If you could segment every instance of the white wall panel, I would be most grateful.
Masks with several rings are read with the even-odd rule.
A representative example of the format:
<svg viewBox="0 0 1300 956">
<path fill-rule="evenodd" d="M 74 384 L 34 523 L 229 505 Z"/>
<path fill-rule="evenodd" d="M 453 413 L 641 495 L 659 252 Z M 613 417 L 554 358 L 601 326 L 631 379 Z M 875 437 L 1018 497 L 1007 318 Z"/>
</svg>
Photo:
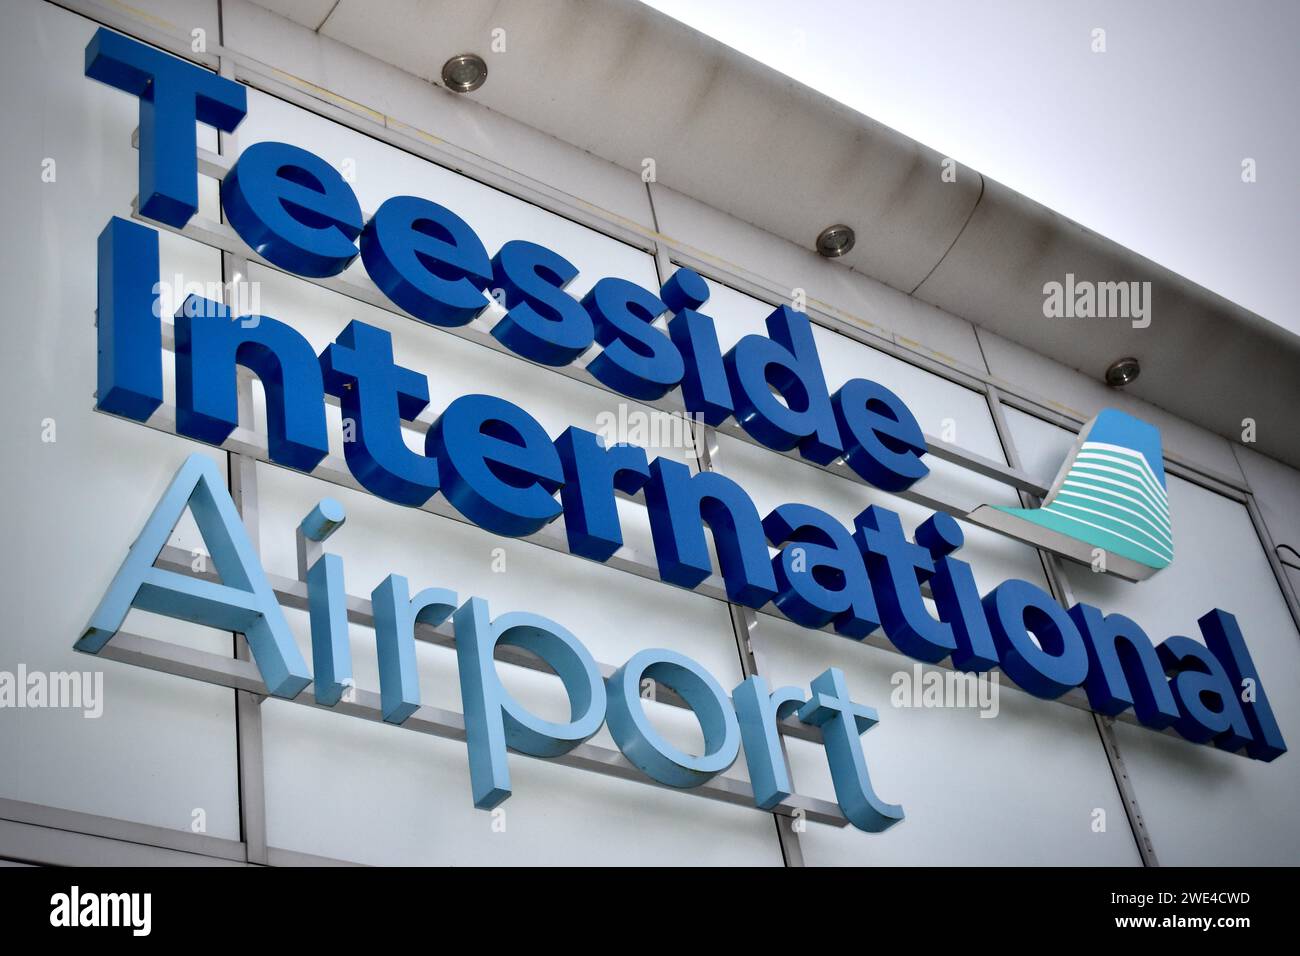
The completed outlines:
<svg viewBox="0 0 1300 956">
<path fill-rule="evenodd" d="M 780 863 L 773 821 L 762 813 L 637 783 L 623 782 L 514 755 L 509 758 L 516 792 L 505 804 L 507 832 L 494 833 L 489 815 L 472 807 L 465 745 L 286 704 L 265 706 L 269 838 L 273 845 L 371 862 L 408 863 Z M 407 575 L 413 590 L 436 585 L 487 599 L 494 615 L 522 609 L 548 616 L 573 632 L 599 661 L 617 666 L 643 647 L 671 647 L 699 661 L 728 689 L 740 681 L 739 663 L 725 604 L 529 544 L 492 536 L 473 527 L 395 505 L 271 466 L 259 468 L 264 554 L 271 570 L 294 575 L 293 528 L 321 495 L 333 495 L 345 504 L 349 520 L 326 544 L 344 558 L 348 592 L 365 596 L 389 571 Z M 454 655 L 450 649 L 420 646 L 421 690 L 426 703 L 461 710 Z M 563 695 L 555 678 L 500 664 L 508 688 L 537 712 L 559 720 Z M 373 633 L 355 626 L 351 633 L 358 687 L 378 689 Z M 688 712 L 653 704 L 670 738 L 682 746 L 700 746 Z M 310 637 L 303 614 L 292 618 L 303 653 L 310 657 Z M 494 550 L 504 549 L 504 572 L 494 571 Z M 606 730 L 592 741 L 613 748 Z"/>
<path fill-rule="evenodd" d="M 1134 585 L 1069 563 L 1064 566 L 1076 599 L 1131 617 L 1155 643 L 1178 633 L 1203 642 L 1196 619 L 1216 606 L 1236 615 L 1284 736 L 1292 748 L 1300 737 L 1300 703 L 1294 691 L 1300 681 L 1300 640 L 1245 507 L 1177 476 L 1167 477 L 1175 551 L 1174 563 L 1143 583 Z M 1292 751 L 1267 764 L 1119 722 L 1114 727 L 1160 861 L 1172 865 L 1293 864 L 1300 858 L 1300 834 L 1294 824 L 1294 795 L 1300 787 L 1300 763 Z M 1036 458 L 1049 458 L 1047 449 L 1072 443 L 1071 434 L 1055 426 L 1016 412 L 1010 421 L 1018 448 L 1036 449 Z"/>
<path fill-rule="evenodd" d="M 1140 860 L 1091 715 L 1086 712 L 1025 694 L 1004 678 L 999 684 L 996 717 L 982 717 L 975 707 L 893 707 L 894 674 L 913 674 L 914 661 L 902 655 L 766 618 L 760 621 L 764 664 L 770 686 L 795 685 L 806 689 L 809 681 L 830 666 L 842 669 L 853 700 L 876 708 L 880 721 L 860 738 L 872 782 L 880 799 L 902 805 L 906 818 L 881 835 L 808 823 L 800 841 L 808 865 L 1140 865 Z M 809 741 L 788 742 L 793 781 L 800 792 L 834 799 L 823 748 Z M 1093 829 L 1097 819 L 1104 819 L 1105 831 Z"/>
<path fill-rule="evenodd" d="M 96 237 L 112 215 L 128 215 L 137 180 L 137 156 L 129 141 L 138 116 L 135 99 L 83 77 L 84 49 L 95 28 L 92 23 L 44 2 L 7 7 L 0 37 L 0 101 L 8 129 L 0 144 L 3 208 L 13 236 L 0 260 L 0 283 L 7 293 L 7 343 L 0 355 L 0 392 L 11 415 L 10 443 L 0 481 L 5 510 L 6 552 L 0 601 L 8 612 L 0 637 L 0 670 L 103 672 L 104 716 L 87 720 L 78 709 L 0 710 L 0 796 L 189 831 L 194 809 L 204 810 L 208 835 L 239 839 L 233 692 L 75 653 L 71 647 L 179 463 L 200 446 L 91 411 L 96 381 Z M 221 279 L 217 253 L 165 233 L 160 238 L 162 274 L 202 283 Z M 133 612 L 126 628 L 214 653 L 231 654 L 233 636 Z M 200 545 L 189 521 L 179 527 L 171 543 L 190 549 Z M 56 181 L 41 182 L 42 159 L 55 159 Z M 41 441 L 45 419 L 54 420 L 55 442 Z M 226 455 L 206 450 L 224 466 Z"/>
</svg>

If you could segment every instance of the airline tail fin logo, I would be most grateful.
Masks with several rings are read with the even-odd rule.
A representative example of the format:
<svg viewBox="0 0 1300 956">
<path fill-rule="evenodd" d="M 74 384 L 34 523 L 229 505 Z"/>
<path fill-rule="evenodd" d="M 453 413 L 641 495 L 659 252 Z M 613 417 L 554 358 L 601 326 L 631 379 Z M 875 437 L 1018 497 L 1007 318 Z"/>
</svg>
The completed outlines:
<svg viewBox="0 0 1300 956">
<path fill-rule="evenodd" d="M 1159 430 L 1155 426 L 1115 409 L 1104 409 L 1084 427 L 1056 477 L 1041 508 L 1031 509 L 983 505 L 968 515 L 971 521 L 1061 555 L 1096 566 L 1096 550 L 1105 551 L 1105 571 L 1132 581 L 1141 581 L 1173 562 L 1172 528 Z"/>
</svg>

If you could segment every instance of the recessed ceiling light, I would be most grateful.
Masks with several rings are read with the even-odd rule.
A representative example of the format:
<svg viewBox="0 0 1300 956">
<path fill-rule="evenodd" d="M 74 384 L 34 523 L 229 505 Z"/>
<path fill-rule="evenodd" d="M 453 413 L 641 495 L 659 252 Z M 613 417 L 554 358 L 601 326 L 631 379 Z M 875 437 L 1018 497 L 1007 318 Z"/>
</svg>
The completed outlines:
<svg viewBox="0 0 1300 956">
<path fill-rule="evenodd" d="M 821 232 L 817 238 L 816 245 L 818 253 L 825 257 L 832 258 L 843 256 L 851 250 L 855 243 L 855 232 L 850 226 L 843 224 L 837 224 L 828 227 Z"/>
<path fill-rule="evenodd" d="M 448 59 L 441 70 L 442 81 L 449 90 L 458 93 L 468 93 L 479 89 L 485 81 L 488 73 L 487 66 L 483 58 L 475 54 L 462 54 Z"/>
<path fill-rule="evenodd" d="M 1116 360 L 1108 367 L 1105 374 L 1105 382 L 1112 387 L 1123 387 L 1134 381 L 1140 375 L 1141 367 L 1138 359 L 1134 357 L 1127 357 Z"/>
</svg>

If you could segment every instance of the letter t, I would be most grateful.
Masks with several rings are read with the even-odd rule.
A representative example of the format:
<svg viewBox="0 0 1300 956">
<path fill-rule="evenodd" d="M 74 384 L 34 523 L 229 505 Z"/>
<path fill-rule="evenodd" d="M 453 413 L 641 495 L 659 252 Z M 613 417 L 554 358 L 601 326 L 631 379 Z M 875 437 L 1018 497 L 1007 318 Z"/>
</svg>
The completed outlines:
<svg viewBox="0 0 1300 956">
<path fill-rule="evenodd" d="M 903 808 L 882 801 L 873 790 L 859 739 L 860 735 L 878 722 L 876 709 L 851 702 L 842 670 L 829 668 L 811 682 L 812 697 L 799 711 L 800 721 L 820 727 L 837 799 L 845 815 L 854 826 L 867 832 L 881 832 L 903 819 Z"/>
<path fill-rule="evenodd" d="M 85 75 L 139 97 L 139 202 L 142 215 L 178 228 L 183 227 L 198 208 L 196 120 L 226 132 L 233 132 L 247 112 L 246 91 L 242 85 L 118 33 L 100 27 L 85 49 Z"/>
<path fill-rule="evenodd" d="M 424 504 L 439 488 L 438 461 L 409 449 L 401 433 L 401 420 L 411 421 L 427 406 L 429 399 L 427 378 L 417 372 L 395 364 L 390 332 L 355 320 L 350 322 L 320 357 L 326 391 L 339 397 L 344 420 L 344 450 L 349 469 L 364 488 L 390 501 L 413 506 Z"/>
</svg>

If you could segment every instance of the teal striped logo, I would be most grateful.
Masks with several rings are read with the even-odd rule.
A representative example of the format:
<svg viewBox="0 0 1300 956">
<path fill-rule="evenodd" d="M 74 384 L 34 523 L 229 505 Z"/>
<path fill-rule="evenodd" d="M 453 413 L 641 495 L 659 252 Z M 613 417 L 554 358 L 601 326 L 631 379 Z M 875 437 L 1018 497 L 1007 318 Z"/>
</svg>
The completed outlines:
<svg viewBox="0 0 1300 956">
<path fill-rule="evenodd" d="M 1084 562 L 1096 548 L 1107 552 L 1107 563 L 1118 557 L 1120 567 L 1107 569 L 1137 581 L 1171 564 L 1174 555 L 1172 526 L 1159 430 L 1150 424 L 1118 410 L 1105 409 L 1086 425 L 1058 474 L 1042 507 L 1034 509 L 984 505 L 970 515 L 977 523 Z"/>
</svg>

